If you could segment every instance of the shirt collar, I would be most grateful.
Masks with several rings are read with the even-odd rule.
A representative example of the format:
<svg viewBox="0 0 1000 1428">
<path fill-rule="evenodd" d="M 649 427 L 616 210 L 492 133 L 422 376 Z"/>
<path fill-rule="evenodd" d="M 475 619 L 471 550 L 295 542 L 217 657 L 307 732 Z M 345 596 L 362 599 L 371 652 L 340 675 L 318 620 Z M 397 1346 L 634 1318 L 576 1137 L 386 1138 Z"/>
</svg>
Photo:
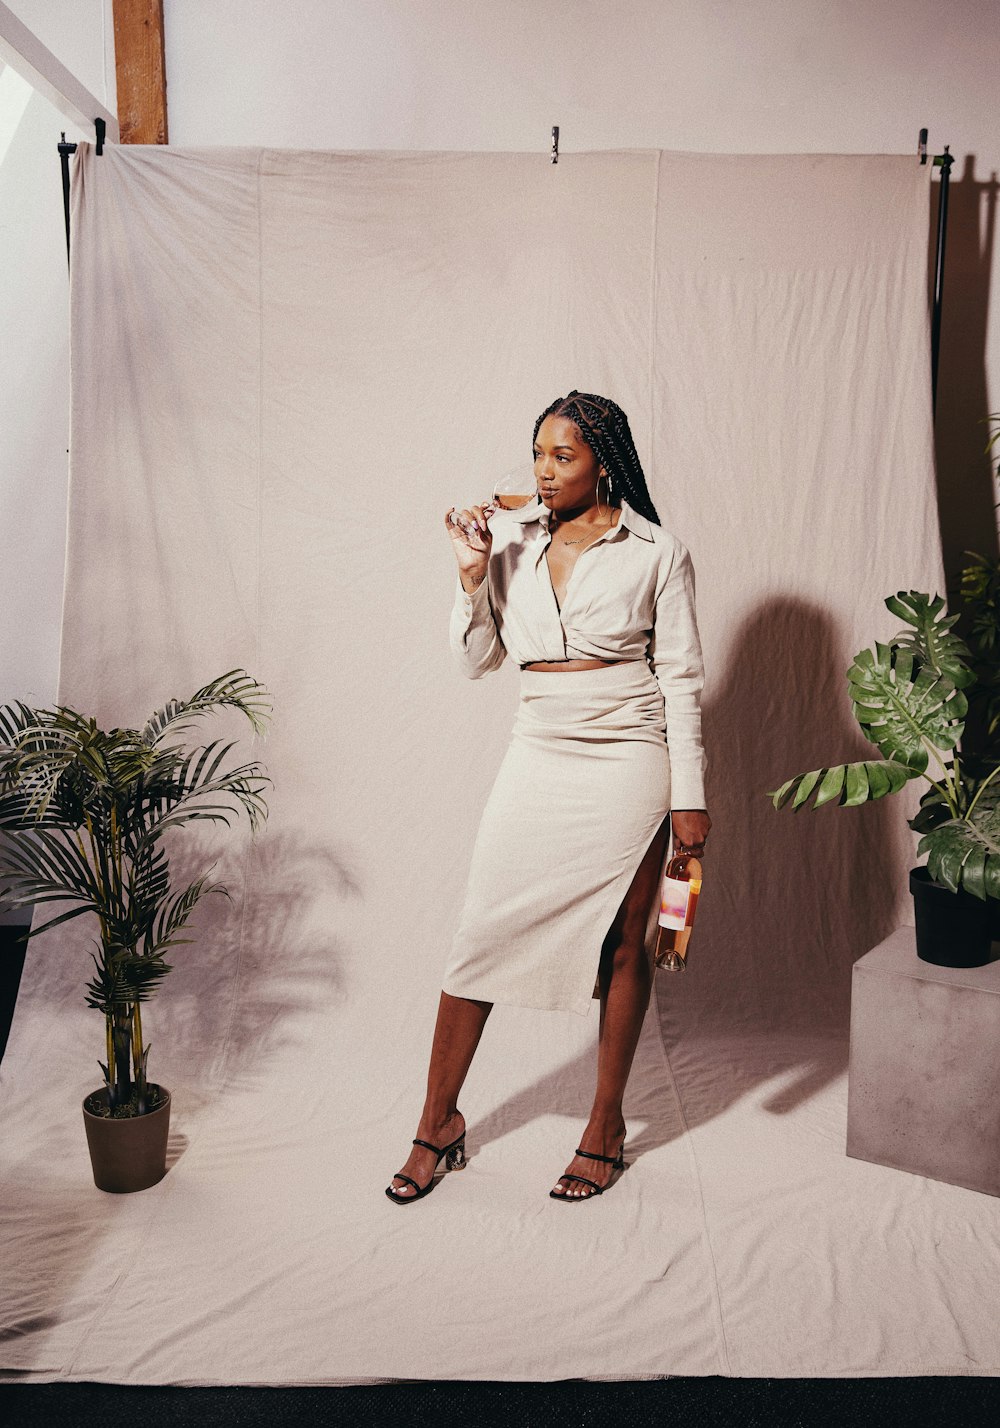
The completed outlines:
<svg viewBox="0 0 1000 1428">
<path fill-rule="evenodd" d="M 651 523 L 623 498 L 621 502 L 621 514 L 616 527 L 625 527 L 639 537 L 651 542 L 654 540 Z M 526 505 L 513 511 L 505 512 L 505 518 L 526 524 L 533 521 L 537 521 L 548 530 L 551 511 L 541 500 L 539 496 Z"/>
</svg>

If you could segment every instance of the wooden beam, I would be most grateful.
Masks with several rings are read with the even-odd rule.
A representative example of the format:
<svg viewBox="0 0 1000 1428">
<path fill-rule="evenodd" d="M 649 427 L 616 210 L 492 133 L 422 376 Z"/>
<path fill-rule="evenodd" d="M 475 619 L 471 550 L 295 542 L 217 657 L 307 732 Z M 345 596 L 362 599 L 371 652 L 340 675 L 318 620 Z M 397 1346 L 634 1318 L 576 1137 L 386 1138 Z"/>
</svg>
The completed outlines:
<svg viewBox="0 0 1000 1428">
<path fill-rule="evenodd" d="M 119 136 L 118 121 L 41 42 L 5 4 L 0 3 L 0 59 L 47 99 L 69 121 L 86 134 L 94 134 L 94 120 L 101 117 L 106 123 L 106 140 L 117 143 Z"/>
<path fill-rule="evenodd" d="M 113 0 L 117 103 L 122 143 L 168 144 L 163 11 L 162 0 Z"/>
</svg>

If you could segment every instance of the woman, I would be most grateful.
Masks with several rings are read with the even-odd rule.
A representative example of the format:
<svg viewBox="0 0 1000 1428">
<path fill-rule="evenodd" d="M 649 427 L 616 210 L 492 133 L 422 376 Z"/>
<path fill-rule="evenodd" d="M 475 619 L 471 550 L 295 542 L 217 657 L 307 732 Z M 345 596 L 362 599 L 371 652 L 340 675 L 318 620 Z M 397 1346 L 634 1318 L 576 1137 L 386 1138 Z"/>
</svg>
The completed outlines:
<svg viewBox="0 0 1000 1428">
<path fill-rule="evenodd" d="M 624 1164 L 623 1094 L 651 990 L 658 882 L 672 825 L 675 850 L 703 853 L 711 821 L 704 806 L 700 698 L 705 676 L 695 615 L 693 569 L 686 546 L 659 525 L 624 412 L 613 401 L 574 391 L 552 403 L 534 424 L 536 500 L 498 517 L 490 530 L 482 504 L 445 517 L 460 575 L 450 630 L 451 647 L 464 673 L 473 679 L 498 668 L 508 656 L 521 666 L 521 697 L 511 740 L 482 816 L 470 867 L 466 897 L 444 976 L 421 1117 L 408 1161 L 385 1191 L 397 1204 L 420 1198 L 431 1188 L 442 1156 L 450 1169 L 464 1166 L 465 1122 L 456 1101 L 494 1002 L 586 1013 L 594 996 L 600 997 L 597 1087 L 591 1115 L 574 1156 L 549 1195 L 575 1201 L 601 1193 Z"/>
</svg>

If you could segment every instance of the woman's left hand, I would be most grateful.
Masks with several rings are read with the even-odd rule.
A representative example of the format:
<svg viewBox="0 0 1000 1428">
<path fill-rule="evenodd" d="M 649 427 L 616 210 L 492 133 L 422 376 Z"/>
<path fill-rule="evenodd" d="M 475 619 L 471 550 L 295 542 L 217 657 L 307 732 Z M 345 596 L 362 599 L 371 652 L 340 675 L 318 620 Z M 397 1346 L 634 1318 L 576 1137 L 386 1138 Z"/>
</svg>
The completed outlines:
<svg viewBox="0 0 1000 1428">
<path fill-rule="evenodd" d="M 705 850 L 705 844 L 712 821 L 706 810 L 673 811 L 671 815 L 674 853 L 687 852 L 701 857 Z"/>
</svg>

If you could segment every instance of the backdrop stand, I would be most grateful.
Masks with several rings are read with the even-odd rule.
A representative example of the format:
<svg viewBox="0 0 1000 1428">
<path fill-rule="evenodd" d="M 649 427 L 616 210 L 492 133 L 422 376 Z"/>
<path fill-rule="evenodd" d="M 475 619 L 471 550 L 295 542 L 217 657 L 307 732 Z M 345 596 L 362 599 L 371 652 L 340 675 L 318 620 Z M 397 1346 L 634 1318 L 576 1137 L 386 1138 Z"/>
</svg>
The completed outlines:
<svg viewBox="0 0 1000 1428">
<path fill-rule="evenodd" d="M 944 154 L 933 157 L 933 164 L 941 167 L 932 317 L 931 339 L 932 391 L 932 413 L 936 411 L 937 378 L 943 289 L 943 280 L 950 170 L 954 160 L 949 151 L 950 145 L 944 145 Z M 918 148 L 921 164 L 926 163 L 927 157 L 926 147 L 928 131 L 924 128 L 920 130 Z"/>
<path fill-rule="evenodd" d="M 77 143 L 66 143 L 65 131 L 61 132 L 61 141 L 57 146 L 61 165 L 68 266 L 70 258 L 70 194 L 69 155 L 76 152 Z M 95 151 L 98 156 L 102 156 L 106 130 L 106 121 L 99 116 L 94 119 L 96 138 Z"/>
</svg>

